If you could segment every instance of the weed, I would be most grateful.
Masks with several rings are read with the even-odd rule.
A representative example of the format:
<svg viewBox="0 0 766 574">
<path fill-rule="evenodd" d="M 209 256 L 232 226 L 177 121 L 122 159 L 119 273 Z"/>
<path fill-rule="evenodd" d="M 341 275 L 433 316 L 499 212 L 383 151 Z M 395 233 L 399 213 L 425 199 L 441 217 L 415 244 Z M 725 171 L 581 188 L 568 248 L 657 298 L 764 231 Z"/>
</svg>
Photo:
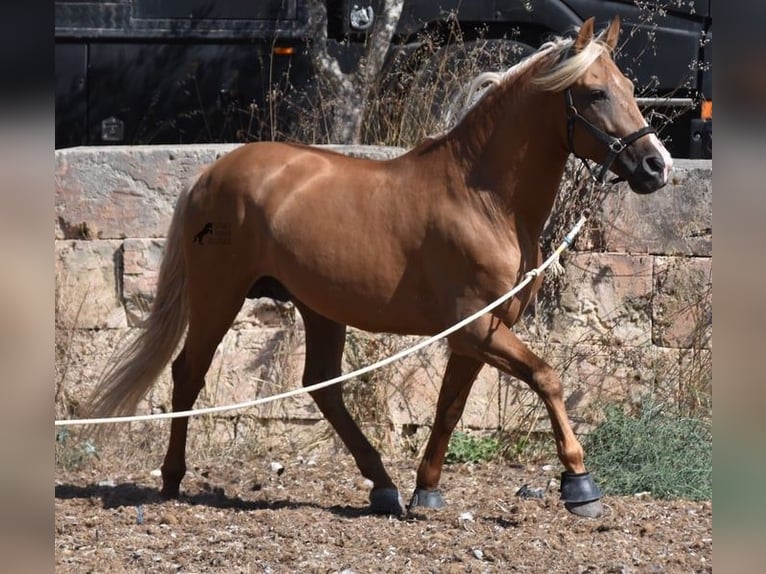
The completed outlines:
<svg viewBox="0 0 766 574">
<path fill-rule="evenodd" d="M 392 419 L 388 403 L 388 387 L 392 381 L 397 379 L 397 365 L 392 365 L 361 376 L 343 387 L 343 398 L 350 412 L 357 422 L 364 427 L 372 442 L 385 451 L 391 451 L 393 447 Z M 351 370 L 359 369 L 375 362 L 386 356 L 394 354 L 407 346 L 405 339 L 384 335 L 377 335 L 351 329 L 347 332 L 344 356 L 345 360 Z"/>
<path fill-rule="evenodd" d="M 605 492 L 610 494 L 627 495 L 649 490 L 655 498 L 712 499 L 712 423 L 706 419 L 681 416 L 671 405 L 658 403 L 645 397 L 634 414 L 626 413 L 621 407 L 611 406 L 606 408 L 604 421 L 586 437 L 584 447 L 589 454 L 588 465 L 598 478 Z"/>
<path fill-rule="evenodd" d="M 555 444 L 550 432 L 536 431 L 532 428 L 525 429 L 523 425 L 518 428 L 503 432 L 500 438 L 502 446 L 499 454 L 505 459 L 518 463 L 539 463 L 543 461 L 549 461 L 556 458 Z"/>
<path fill-rule="evenodd" d="M 496 438 L 490 437 L 479 437 L 473 436 L 461 431 L 456 431 L 451 438 L 445 460 L 446 463 L 482 462 L 491 460 L 499 453 L 501 444 Z"/>
<path fill-rule="evenodd" d="M 79 440 L 66 428 L 62 428 L 56 432 L 55 439 L 55 462 L 57 467 L 67 470 L 72 470 L 80 468 L 89 462 L 94 458 L 99 458 L 98 450 L 90 440 Z"/>
</svg>

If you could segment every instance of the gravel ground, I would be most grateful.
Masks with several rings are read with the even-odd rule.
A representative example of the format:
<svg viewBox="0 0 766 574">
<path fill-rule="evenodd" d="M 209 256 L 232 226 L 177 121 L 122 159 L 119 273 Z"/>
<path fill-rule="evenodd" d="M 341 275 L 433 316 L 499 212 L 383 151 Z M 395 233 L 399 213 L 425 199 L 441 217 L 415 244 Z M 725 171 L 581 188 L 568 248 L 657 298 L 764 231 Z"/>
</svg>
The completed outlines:
<svg viewBox="0 0 766 574">
<path fill-rule="evenodd" d="M 57 467 L 55 487 L 55 560 L 57 572 L 152 572 L 365 573 L 402 572 L 661 573 L 712 572 L 712 503 L 707 501 L 661 501 L 650 496 L 605 497 L 606 516 L 591 521 L 568 514 L 558 498 L 557 465 L 516 465 L 504 462 L 446 465 L 441 484 L 448 506 L 441 510 L 420 510 L 403 518 L 373 516 L 366 512 L 369 485 L 360 477 L 349 455 L 322 454 L 307 458 L 222 459 L 191 469 L 183 481 L 181 500 L 162 501 L 158 494 L 160 483 L 157 469 L 140 468 L 116 456 L 104 456 L 72 471 Z M 415 460 L 393 460 L 387 465 L 407 500 L 414 485 Z M 515 495 L 521 486 L 543 489 L 543 497 L 525 499 Z"/>
</svg>

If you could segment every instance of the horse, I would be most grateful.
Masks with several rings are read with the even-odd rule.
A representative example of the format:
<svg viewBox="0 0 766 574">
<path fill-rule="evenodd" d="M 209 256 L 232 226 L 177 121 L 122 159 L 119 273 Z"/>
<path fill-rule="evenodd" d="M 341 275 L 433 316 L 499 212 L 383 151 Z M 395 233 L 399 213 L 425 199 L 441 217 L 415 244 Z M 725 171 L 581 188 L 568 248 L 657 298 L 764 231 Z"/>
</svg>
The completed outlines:
<svg viewBox="0 0 766 574">
<path fill-rule="evenodd" d="M 600 181 L 611 170 L 639 194 L 649 194 L 666 185 L 673 161 L 638 109 L 631 84 L 612 59 L 621 24 L 617 17 L 597 36 L 592 17 L 570 38 L 554 38 L 516 66 L 496 75 L 482 95 L 452 128 L 389 160 L 360 159 L 296 143 L 256 142 L 239 147 L 211 164 L 179 197 L 170 224 L 155 299 L 140 334 L 107 368 L 90 399 L 90 410 L 95 416 L 130 415 L 172 357 L 186 331 L 184 346 L 172 363 L 172 409 L 189 410 L 202 389 L 214 352 L 247 298 L 267 297 L 292 301 L 304 319 L 306 352 L 302 383 L 306 386 L 340 375 L 347 325 L 373 332 L 432 336 L 507 292 L 542 260 L 539 239 L 551 211 L 569 154 L 601 164 Z M 445 503 L 439 484 L 447 446 L 479 371 L 486 363 L 527 383 L 541 399 L 549 416 L 562 471 L 561 497 L 567 510 L 579 516 L 596 517 L 602 513 L 601 491 L 584 465 L 584 452 L 567 419 L 561 380 L 554 370 L 523 343 L 511 330 L 538 290 L 543 277 L 537 277 L 510 300 L 448 337 L 449 356 L 439 393 L 432 430 L 417 471 L 416 486 L 408 508 L 441 508 Z M 312 397 L 353 457 L 360 472 L 374 484 L 369 495 L 371 513 L 402 515 L 407 509 L 378 452 L 361 431 L 344 404 L 340 385 L 313 391 Z M 174 418 L 162 470 L 162 497 L 177 498 L 184 473 L 188 418 Z M 194 235 L 211 223 L 228 229 L 226 240 L 202 244 Z"/>
</svg>

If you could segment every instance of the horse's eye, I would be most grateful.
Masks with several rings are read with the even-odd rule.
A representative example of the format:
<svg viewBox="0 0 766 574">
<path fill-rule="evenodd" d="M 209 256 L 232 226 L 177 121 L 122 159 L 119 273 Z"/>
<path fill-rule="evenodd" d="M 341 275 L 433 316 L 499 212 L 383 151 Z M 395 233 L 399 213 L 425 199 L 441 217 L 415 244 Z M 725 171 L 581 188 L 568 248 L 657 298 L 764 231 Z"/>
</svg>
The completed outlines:
<svg viewBox="0 0 766 574">
<path fill-rule="evenodd" d="M 593 101 L 602 101 L 607 99 L 607 94 L 605 90 L 601 89 L 593 89 L 590 94 Z"/>
</svg>

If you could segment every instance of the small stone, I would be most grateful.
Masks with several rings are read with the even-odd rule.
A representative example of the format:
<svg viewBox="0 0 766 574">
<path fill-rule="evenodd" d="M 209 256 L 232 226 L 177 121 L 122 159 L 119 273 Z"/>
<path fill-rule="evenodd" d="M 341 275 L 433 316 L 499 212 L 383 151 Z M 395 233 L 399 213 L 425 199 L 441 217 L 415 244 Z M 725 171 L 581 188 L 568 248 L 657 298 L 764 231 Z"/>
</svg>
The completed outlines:
<svg viewBox="0 0 766 574">
<path fill-rule="evenodd" d="M 364 491 L 368 491 L 372 489 L 374 484 L 372 480 L 362 477 L 361 477 L 355 480 L 355 487 L 359 490 Z"/>
<path fill-rule="evenodd" d="M 477 548 L 472 550 L 472 553 L 475 558 L 479 560 L 483 560 L 484 558 L 484 554 L 482 550 Z"/>
<path fill-rule="evenodd" d="M 638 492 L 634 494 L 634 498 L 641 500 L 643 500 L 650 499 L 652 493 L 649 491 L 641 491 L 643 492 Z"/>
<path fill-rule="evenodd" d="M 546 464 L 541 467 L 541 468 L 543 471 L 548 472 L 552 471 L 554 468 L 555 467 L 551 464 Z"/>
<path fill-rule="evenodd" d="M 544 496 L 544 492 L 542 488 L 531 488 L 525 484 L 517 490 L 516 495 L 517 496 L 524 499 L 531 499 L 529 498 L 542 499 Z"/>
<path fill-rule="evenodd" d="M 170 525 L 171 526 L 179 524 L 176 515 L 166 513 L 161 516 L 160 520 L 160 524 Z"/>
<path fill-rule="evenodd" d="M 155 469 L 149 472 L 150 476 L 155 477 L 161 477 L 162 473 L 161 474 L 161 469 Z"/>
<path fill-rule="evenodd" d="M 280 475 L 284 472 L 284 467 L 281 463 L 274 461 L 273 460 L 270 464 L 270 470 L 275 473 L 279 476 Z"/>
</svg>

